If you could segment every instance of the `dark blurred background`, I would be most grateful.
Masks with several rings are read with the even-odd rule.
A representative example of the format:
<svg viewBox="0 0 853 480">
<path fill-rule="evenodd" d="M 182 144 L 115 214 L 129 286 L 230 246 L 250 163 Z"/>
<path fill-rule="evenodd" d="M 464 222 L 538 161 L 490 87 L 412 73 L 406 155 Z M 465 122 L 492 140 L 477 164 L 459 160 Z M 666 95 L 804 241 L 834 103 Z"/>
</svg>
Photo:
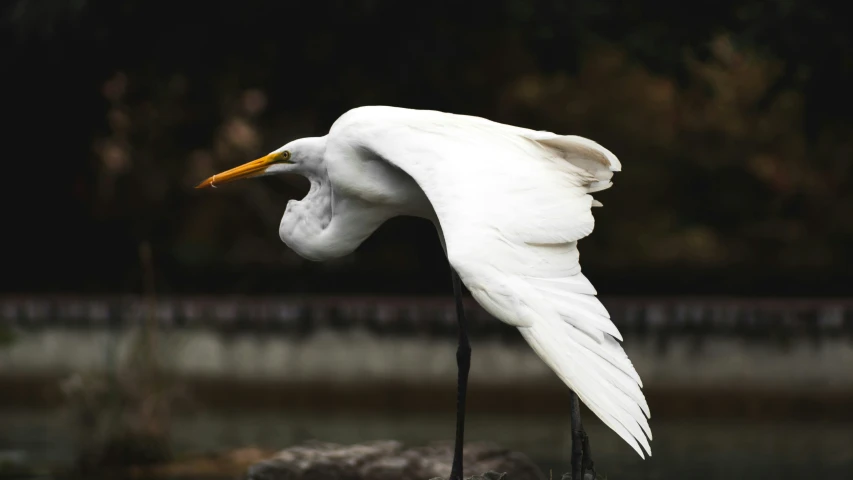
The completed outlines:
<svg viewBox="0 0 853 480">
<path fill-rule="evenodd" d="M 449 282 L 432 227 L 416 220 L 394 220 L 353 256 L 334 265 L 313 265 L 283 248 L 275 229 L 287 200 L 299 191 L 276 179 L 239 184 L 216 192 L 196 192 L 190 187 L 210 174 L 254 158 L 300 136 L 325 134 L 338 115 L 359 105 L 381 104 L 473 114 L 512 124 L 590 137 L 611 149 L 625 164 L 597 215 L 596 233 L 582 243 L 584 269 L 603 293 L 847 294 L 853 232 L 851 89 L 853 66 L 850 19 L 835 2 L 730 1 L 705 4 L 518 0 L 420 3 L 380 1 L 220 2 L 194 7 L 158 1 L 15 1 L 4 11 L 4 81 L 7 85 L 6 165 L 23 167 L 28 175 L 6 178 L 22 206 L 9 209 L 7 238 L 16 261 L 4 268 L 4 290 L 23 292 L 140 292 L 139 242 L 150 241 L 160 291 L 179 293 L 275 293 L 299 291 L 446 292 Z"/>
<path fill-rule="evenodd" d="M 315 331 L 362 323 L 378 340 L 441 338 L 448 357 L 440 404 L 453 410 L 452 319 L 445 311 L 451 293 L 448 268 L 432 226 L 423 220 L 400 218 L 388 222 L 354 254 L 334 262 L 315 263 L 300 258 L 281 243 L 276 230 L 287 200 L 304 194 L 306 183 L 298 179 L 264 178 L 208 192 L 191 188 L 201 180 L 304 136 L 323 135 L 338 116 L 354 106 L 380 104 L 470 114 L 525 127 L 590 137 L 614 152 L 624 164 L 611 189 L 598 195 L 595 232 L 580 243 L 582 265 L 626 337 L 626 349 L 645 379 L 653 412 L 729 412 L 778 413 L 779 418 L 806 411 L 840 412 L 853 398 L 853 308 L 851 304 L 853 241 L 853 21 L 842 2 L 792 0 L 679 2 L 489 0 L 416 2 L 378 0 L 171 2 L 159 0 L 11 0 L 2 7 L 3 163 L 4 326 L 0 330 L 0 397 L 11 413 L 25 405 L 63 405 L 57 378 L 120 363 L 122 356 L 70 361 L 87 348 L 112 348 L 130 326 L 190 331 L 214 330 L 227 349 L 235 335 L 262 336 L 275 331 L 293 350 Z M 782 448 L 771 442 L 814 430 L 814 449 L 833 454 L 793 465 L 733 459 L 725 448 L 703 463 L 730 466 L 702 471 L 707 476 L 828 468 L 830 474 L 853 469 L 850 451 L 837 446 L 851 440 L 849 425 L 834 431 L 809 423 L 786 427 L 786 434 L 752 429 L 769 460 L 803 448 L 798 443 Z M 246 377 L 212 368 L 180 377 L 208 379 L 190 388 L 196 397 L 242 410 L 255 408 L 245 397 L 228 404 L 229 381 Z M 292 385 L 327 381 L 293 373 L 300 380 L 259 380 L 251 385 L 274 406 L 293 401 Z M 0 439 L 0 451 L 31 433 L 44 414 L 9 413 L 21 432 Z M 383 410 L 406 410 L 400 388 L 389 393 L 350 392 L 342 404 L 378 394 Z M 685 458 L 674 451 L 659 462 L 641 467 L 651 479 Z M 482 329 L 514 345 L 518 336 L 483 316 Z M 553 414 L 564 419 L 564 387 L 543 376 L 556 399 Z M 569 453 L 549 441 L 539 458 L 565 462 Z M 509 425 L 495 420 L 511 446 L 531 449 Z M 273 448 L 285 447 L 291 439 L 250 437 Z M 670 440 L 674 446 L 691 437 L 674 424 Z M 217 365 L 248 358 L 257 348 L 247 347 Z M 694 358 L 667 357 L 671 341 Z M 365 440 L 350 427 L 331 439 Z M 449 439 L 453 424 L 446 417 L 437 438 Z M 621 445 L 613 447 L 613 459 L 634 455 Z M 698 345 L 719 340 L 729 346 L 704 351 Z M 710 366 L 706 376 L 690 374 L 691 365 Z M 382 353 L 377 361 L 396 361 L 398 353 Z M 702 437 L 694 451 L 714 451 Z M 281 366 L 266 356 L 252 365 Z M 69 356 L 43 357 L 66 346 Z M 687 372 L 660 370 L 679 362 Z M 247 443 L 223 433 L 227 445 Z M 397 313 L 381 318 L 382 304 Z M 105 330 L 103 343 L 88 344 Z"/>
</svg>

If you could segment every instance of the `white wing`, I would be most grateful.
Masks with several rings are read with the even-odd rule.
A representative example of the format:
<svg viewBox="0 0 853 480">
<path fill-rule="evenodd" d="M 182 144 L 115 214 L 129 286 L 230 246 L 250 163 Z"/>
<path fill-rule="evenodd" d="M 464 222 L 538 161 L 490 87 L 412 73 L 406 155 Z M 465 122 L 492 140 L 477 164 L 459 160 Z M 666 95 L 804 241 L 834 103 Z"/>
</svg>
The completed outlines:
<svg viewBox="0 0 853 480">
<path fill-rule="evenodd" d="M 589 282 L 581 272 L 577 242 L 593 230 L 592 206 L 598 205 L 589 194 L 610 187 L 612 174 L 621 167 L 614 155 L 593 141 L 575 136 L 561 136 L 495 123 L 481 118 L 386 107 L 361 107 L 342 116 L 332 128 L 329 136 L 370 151 L 406 172 L 421 187 L 435 210 L 449 261 L 476 300 L 495 317 L 517 327 L 534 350 L 603 422 L 615 431 L 643 457 L 641 446 L 651 455 L 648 439 L 652 437 L 647 420 L 649 413 L 640 378 L 618 342 L 622 338 Z"/>
</svg>

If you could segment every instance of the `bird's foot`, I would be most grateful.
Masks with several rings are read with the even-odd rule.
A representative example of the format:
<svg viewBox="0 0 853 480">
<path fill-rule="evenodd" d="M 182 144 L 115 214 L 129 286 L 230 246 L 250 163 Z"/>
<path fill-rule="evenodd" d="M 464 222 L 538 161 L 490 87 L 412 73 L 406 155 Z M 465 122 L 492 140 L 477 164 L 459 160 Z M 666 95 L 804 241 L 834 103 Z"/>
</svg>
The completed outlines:
<svg viewBox="0 0 853 480">
<path fill-rule="evenodd" d="M 591 449 L 589 443 L 589 438 L 586 432 L 582 431 L 581 433 L 582 441 L 583 454 L 582 459 L 582 466 L 583 472 L 587 472 L 591 473 L 591 478 L 594 480 L 598 478 L 591 455 Z"/>
<path fill-rule="evenodd" d="M 586 471 L 583 476 L 583 480 L 607 480 L 605 476 L 600 476 L 594 471 Z M 568 473 L 564 473 L 560 480 L 572 480 L 572 474 L 567 472 Z"/>
</svg>

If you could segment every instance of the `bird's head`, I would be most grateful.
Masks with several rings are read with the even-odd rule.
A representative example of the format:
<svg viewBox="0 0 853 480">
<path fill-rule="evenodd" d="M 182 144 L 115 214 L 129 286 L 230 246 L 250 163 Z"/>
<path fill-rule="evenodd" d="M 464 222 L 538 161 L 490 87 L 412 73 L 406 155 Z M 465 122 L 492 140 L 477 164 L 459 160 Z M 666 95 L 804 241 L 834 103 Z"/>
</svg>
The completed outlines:
<svg viewBox="0 0 853 480">
<path fill-rule="evenodd" d="M 240 179 L 287 173 L 300 175 L 308 179 L 311 186 L 302 200 L 290 199 L 279 227 L 279 235 L 282 241 L 303 257 L 313 260 L 321 260 L 339 257 L 352 251 L 361 241 L 348 245 L 344 237 L 324 234 L 332 219 L 333 212 L 331 186 L 326 170 L 325 160 L 326 148 L 326 137 L 311 137 L 295 140 L 260 158 L 212 176 L 199 184 L 196 188 L 216 187 Z"/>
<path fill-rule="evenodd" d="M 310 175 L 315 168 L 321 164 L 325 146 L 325 137 L 314 137 L 295 140 L 260 158 L 223 172 L 214 175 L 200 183 L 196 188 L 216 187 L 237 180 L 281 173 L 293 173 L 305 175 Z"/>
</svg>

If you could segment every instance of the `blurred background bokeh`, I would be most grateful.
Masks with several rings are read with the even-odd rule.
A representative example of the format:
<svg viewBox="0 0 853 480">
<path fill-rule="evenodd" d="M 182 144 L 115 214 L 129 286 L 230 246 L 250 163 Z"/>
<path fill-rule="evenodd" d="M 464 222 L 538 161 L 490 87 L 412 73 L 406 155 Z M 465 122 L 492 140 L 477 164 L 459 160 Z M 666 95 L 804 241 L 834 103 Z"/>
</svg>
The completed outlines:
<svg viewBox="0 0 853 480">
<path fill-rule="evenodd" d="M 351 443 L 390 437 L 415 445 L 453 438 L 455 324 L 448 268 L 432 226 L 423 220 L 394 218 L 349 257 L 323 264 L 304 260 L 282 245 L 276 230 L 287 200 L 305 194 L 304 180 L 270 177 L 203 192 L 191 188 L 201 180 L 303 136 L 324 135 L 337 116 L 356 106 L 378 104 L 464 113 L 536 129 L 587 136 L 612 150 L 624 164 L 611 189 L 600 194 L 594 234 L 580 242 L 581 264 L 625 337 L 625 348 L 643 378 L 651 409 L 655 456 L 644 462 L 587 411 L 585 417 L 599 469 L 613 478 L 849 478 L 853 471 L 853 232 L 853 21 L 841 2 L 790 0 L 726 0 L 715 3 L 525 0 L 407 2 L 381 0 L 173 2 L 158 0 L 9 0 L 2 8 L 4 254 L 0 311 L 0 475 L 100 469 L 107 465 L 159 464 L 194 453 L 246 447 L 276 450 L 310 439 Z M 569 457 L 568 392 L 511 329 L 490 318 L 471 302 L 473 348 L 468 439 L 488 440 L 526 453 L 546 471 L 565 472 Z"/>
</svg>

